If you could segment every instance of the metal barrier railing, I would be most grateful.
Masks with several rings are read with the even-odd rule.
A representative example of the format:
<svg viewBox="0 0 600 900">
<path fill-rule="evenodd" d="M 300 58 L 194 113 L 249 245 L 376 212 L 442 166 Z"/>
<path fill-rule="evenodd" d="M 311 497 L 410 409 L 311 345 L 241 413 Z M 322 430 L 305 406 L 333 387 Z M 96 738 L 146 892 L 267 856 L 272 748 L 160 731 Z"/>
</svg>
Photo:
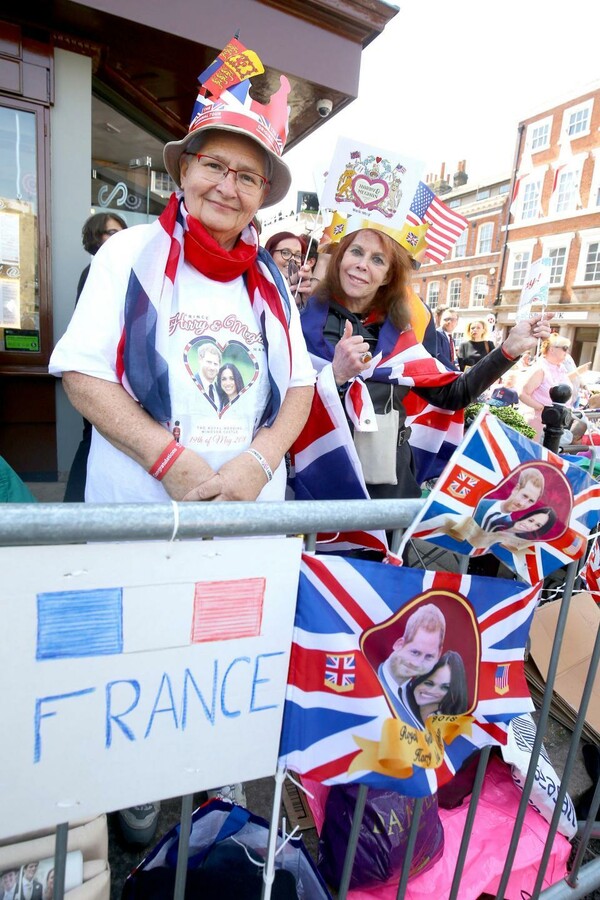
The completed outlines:
<svg viewBox="0 0 600 900">
<path fill-rule="evenodd" d="M 269 535 L 303 535 L 308 552 L 314 548 L 317 532 L 384 529 L 393 531 L 392 546 L 398 546 L 400 531 L 408 526 L 422 505 L 420 500 L 371 500 L 269 503 L 181 504 L 122 504 L 100 505 L 72 504 L 6 504 L 0 508 L 0 546 L 65 544 L 87 542 L 157 540 Z M 600 784 L 596 788 L 587 821 L 580 824 L 578 835 L 579 845 L 568 877 L 542 891 L 542 886 L 568 783 L 573 770 L 600 657 L 600 629 L 597 636 L 556 803 L 532 898 L 582 898 L 600 885 L 600 857 L 582 864 L 590 839 L 598 836 L 596 817 L 600 803 Z M 503 900 L 514 860 L 550 712 L 553 687 L 578 564 L 572 563 L 568 568 L 561 605 L 532 755 L 496 899 Z M 450 898 L 459 897 L 461 879 L 490 749 L 485 747 L 480 757 L 463 836 L 456 863 Z M 182 797 L 181 836 L 173 900 L 183 900 L 187 868 L 187 839 L 190 829 L 194 795 Z M 56 837 L 54 898 L 63 899 L 68 824 L 57 826 Z M 419 824 L 421 801 L 416 801 L 408 842 L 407 853 L 397 893 L 398 900 L 404 897 Z M 338 897 L 343 900 L 347 895 L 361 819 L 356 815 L 349 843 Z M 270 836 L 270 847 L 274 846 L 281 791 L 276 791 Z M 367 786 L 360 786 L 356 811 L 362 813 L 367 794 Z M 263 899 L 270 897 L 270 884 L 264 884 Z"/>
</svg>

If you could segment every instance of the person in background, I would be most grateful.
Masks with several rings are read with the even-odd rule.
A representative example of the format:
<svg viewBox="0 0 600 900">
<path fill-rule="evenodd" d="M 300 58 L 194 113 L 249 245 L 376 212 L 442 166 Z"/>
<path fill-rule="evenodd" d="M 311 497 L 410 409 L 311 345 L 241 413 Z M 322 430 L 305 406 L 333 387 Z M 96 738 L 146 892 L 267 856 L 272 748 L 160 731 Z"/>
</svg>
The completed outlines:
<svg viewBox="0 0 600 900">
<path fill-rule="evenodd" d="M 27 486 L 4 458 L 0 456 L 0 502 L 14 503 L 19 502 L 37 502 L 35 497 L 31 492 Z"/>
<path fill-rule="evenodd" d="M 435 311 L 436 333 L 436 357 L 447 368 L 453 370 L 457 370 L 458 366 L 455 346 L 452 333 L 455 329 L 458 322 L 458 314 L 449 306 L 442 305 L 437 307 Z"/>
<path fill-rule="evenodd" d="M 70 325 L 54 349 L 48 371 L 61 377 L 69 400 L 93 424 L 85 502 L 108 503 L 132 502 L 285 500 L 286 474 L 285 454 L 308 419 L 313 393 L 314 373 L 301 332 L 299 315 L 269 254 L 262 250 L 253 220 L 258 210 L 281 202 L 289 190 L 292 175 L 281 157 L 286 136 L 289 82 L 281 75 L 279 89 L 258 118 L 256 100 L 251 111 L 222 95 L 216 104 L 199 92 L 188 135 L 164 146 L 164 165 L 178 187 L 158 220 L 122 231 L 99 249 Z M 206 332 L 216 346 L 224 347 L 235 337 L 256 364 L 256 378 L 223 418 L 198 383 L 198 346 L 207 343 Z M 156 832 L 160 804 L 148 803 L 120 811 L 120 827 L 126 841 L 146 845 Z M 209 792 L 242 804 L 246 801 L 243 785 L 236 783 Z M 180 441 L 172 434 L 177 420 Z"/>
<path fill-rule="evenodd" d="M 91 442 L 92 427 L 90 422 L 84 418 L 82 437 L 71 466 L 64 495 L 64 502 L 84 502 L 87 463 Z M 127 228 L 127 224 L 119 215 L 112 213 L 98 213 L 89 217 L 84 224 L 82 231 L 82 241 L 84 249 L 93 256 L 110 237 Z M 82 271 L 77 287 L 76 298 L 76 306 L 86 281 L 91 267 L 91 262 Z"/>
<path fill-rule="evenodd" d="M 536 432 L 536 440 L 543 441 L 543 428 L 541 417 L 544 407 L 553 405 L 549 391 L 553 386 L 564 383 L 572 386 L 579 375 L 589 367 L 589 363 L 581 367 L 569 370 L 565 362 L 566 357 L 570 349 L 570 343 L 563 335 L 553 333 L 541 345 L 540 357 L 537 362 L 532 368 L 520 391 L 520 401 L 532 411 L 527 414 L 528 423 Z M 573 406 L 573 396 L 566 405 Z"/>
<path fill-rule="evenodd" d="M 291 232 L 285 231 L 271 236 L 266 242 L 265 247 L 284 276 L 287 282 L 299 308 L 303 308 L 304 302 L 314 291 L 318 280 L 314 277 L 312 272 L 315 262 L 314 257 L 307 258 L 308 246 L 306 238 L 302 235 L 295 235 Z"/>
<path fill-rule="evenodd" d="M 467 339 L 460 344 L 457 354 L 459 368 L 463 372 L 473 366 L 488 354 L 494 350 L 494 343 L 488 339 L 488 332 L 487 323 L 483 320 L 473 320 L 468 324 L 466 329 Z"/>
</svg>

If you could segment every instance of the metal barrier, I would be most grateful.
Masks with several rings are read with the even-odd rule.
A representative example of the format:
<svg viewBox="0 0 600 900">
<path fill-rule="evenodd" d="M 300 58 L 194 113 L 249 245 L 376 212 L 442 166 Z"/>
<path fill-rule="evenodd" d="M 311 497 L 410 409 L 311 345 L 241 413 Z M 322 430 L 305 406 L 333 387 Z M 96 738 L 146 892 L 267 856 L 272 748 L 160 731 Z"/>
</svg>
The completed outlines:
<svg viewBox="0 0 600 900">
<path fill-rule="evenodd" d="M 90 542 L 189 539 L 241 536 L 278 535 L 304 535 L 306 550 L 313 551 L 317 532 L 384 529 L 393 530 L 392 546 L 398 546 L 401 530 L 409 525 L 422 503 L 417 500 L 381 500 L 368 502 L 356 501 L 201 504 L 127 504 L 105 505 L 66 504 L 7 504 L 0 508 L 0 546 L 46 545 Z M 600 857 L 584 864 L 583 859 L 591 839 L 600 837 L 596 817 L 600 804 L 600 782 L 596 787 L 588 819 L 579 824 L 577 850 L 568 877 L 542 891 L 542 885 L 568 784 L 575 764 L 580 739 L 600 657 L 600 629 L 595 640 L 593 653 L 556 803 L 532 898 L 581 898 L 600 886 Z M 573 563 L 568 566 L 562 601 L 558 623 L 549 665 L 547 688 L 539 715 L 533 752 L 496 900 L 503 900 L 510 875 L 536 771 L 537 761 L 548 721 L 554 680 L 578 566 Z M 460 883 L 490 748 L 481 753 L 450 895 L 451 899 L 459 897 Z M 180 853 L 177 867 L 174 900 L 183 900 L 187 867 L 187 843 L 191 823 L 193 795 L 182 798 Z M 68 824 L 58 826 L 56 836 L 54 898 L 63 899 Z M 398 900 L 404 897 L 418 828 L 422 801 L 417 801 L 409 835 L 407 855 L 397 893 Z M 345 900 L 350 882 L 351 869 L 359 834 L 360 818 L 356 814 L 338 897 Z M 270 852 L 274 847 L 282 784 L 276 785 L 270 839 Z M 356 812 L 362 814 L 367 793 L 367 786 L 360 786 Z M 264 883 L 263 899 L 270 897 L 270 884 Z"/>
</svg>

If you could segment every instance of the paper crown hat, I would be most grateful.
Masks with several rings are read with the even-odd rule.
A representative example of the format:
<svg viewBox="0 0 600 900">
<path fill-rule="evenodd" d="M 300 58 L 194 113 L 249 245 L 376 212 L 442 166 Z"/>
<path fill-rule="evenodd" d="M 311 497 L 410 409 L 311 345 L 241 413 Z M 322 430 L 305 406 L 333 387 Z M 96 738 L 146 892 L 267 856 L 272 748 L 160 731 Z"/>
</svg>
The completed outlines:
<svg viewBox="0 0 600 900">
<path fill-rule="evenodd" d="M 249 76 L 263 72 L 263 68 L 256 54 L 247 50 L 234 38 L 211 65 L 199 77 L 201 87 L 193 111 L 188 133 L 183 139 L 167 143 L 163 152 L 165 167 L 176 184 L 180 187 L 180 164 L 181 156 L 196 136 L 211 130 L 228 131 L 249 138 L 261 147 L 267 155 L 272 170 L 269 178 L 270 188 L 260 208 L 271 206 L 283 200 L 291 185 L 291 173 L 281 158 L 287 137 L 289 112 L 287 100 L 290 90 L 290 84 L 285 76 L 280 76 L 280 87 L 267 104 L 263 104 L 251 98 Z"/>
</svg>

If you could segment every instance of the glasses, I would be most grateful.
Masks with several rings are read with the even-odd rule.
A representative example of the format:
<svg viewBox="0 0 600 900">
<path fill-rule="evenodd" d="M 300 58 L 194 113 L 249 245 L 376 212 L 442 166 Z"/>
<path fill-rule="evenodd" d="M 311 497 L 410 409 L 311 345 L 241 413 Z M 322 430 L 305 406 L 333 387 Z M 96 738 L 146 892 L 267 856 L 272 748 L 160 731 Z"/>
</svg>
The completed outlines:
<svg viewBox="0 0 600 900">
<path fill-rule="evenodd" d="M 196 157 L 202 171 L 202 176 L 213 183 L 222 183 L 228 176 L 230 172 L 234 174 L 236 187 L 242 193 L 249 195 L 258 195 L 269 181 L 263 176 L 252 172 L 233 169 L 219 160 L 201 153 L 194 153 L 186 150 L 184 154 Z"/>
<path fill-rule="evenodd" d="M 277 249 L 272 252 L 279 252 L 285 261 L 289 261 L 292 259 L 297 262 L 301 262 L 303 257 L 302 258 L 302 253 L 294 252 L 286 248 L 281 249 Z"/>
<path fill-rule="evenodd" d="M 569 349 L 569 346 L 561 345 L 555 345 L 555 349 L 560 350 L 566 353 Z"/>
</svg>

